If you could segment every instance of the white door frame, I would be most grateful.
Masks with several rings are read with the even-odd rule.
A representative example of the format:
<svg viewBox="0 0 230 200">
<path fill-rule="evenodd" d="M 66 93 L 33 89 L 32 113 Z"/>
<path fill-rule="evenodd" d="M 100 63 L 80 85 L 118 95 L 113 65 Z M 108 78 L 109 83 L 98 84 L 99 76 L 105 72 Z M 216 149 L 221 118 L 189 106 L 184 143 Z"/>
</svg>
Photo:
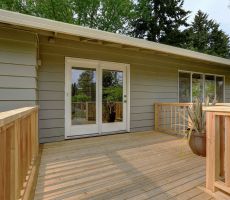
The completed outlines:
<svg viewBox="0 0 230 200">
<path fill-rule="evenodd" d="M 96 87 L 97 93 L 96 102 L 97 100 L 96 109 L 96 117 L 97 121 L 95 126 L 98 126 L 98 133 L 94 134 L 95 133 L 91 132 L 90 135 L 98 135 L 103 134 L 102 131 L 102 127 L 104 124 L 102 124 L 101 120 L 102 116 L 101 109 L 102 111 L 101 105 L 99 105 L 101 101 L 102 91 L 101 82 L 102 70 L 105 69 L 121 69 L 125 67 L 126 71 L 125 75 L 126 81 L 126 89 L 125 87 L 127 97 L 126 98 L 126 109 L 122 111 L 124 112 L 122 113 L 126 112 L 124 116 L 126 121 L 126 130 L 122 130 L 125 131 L 130 132 L 130 65 L 128 64 L 111 62 L 96 60 L 85 59 L 79 58 L 65 57 L 65 138 L 67 139 L 71 138 L 85 136 L 83 135 L 71 135 L 71 80 L 71 76 L 72 78 L 71 70 L 73 65 L 89 68 L 95 68 L 96 70 L 97 82 Z M 106 128 L 107 127 L 103 127 L 105 130 Z M 99 67 L 100 65 L 100 69 L 99 71 Z M 92 125 L 92 129 L 93 131 L 93 127 Z M 112 122 L 111 125 L 112 127 Z"/>
</svg>

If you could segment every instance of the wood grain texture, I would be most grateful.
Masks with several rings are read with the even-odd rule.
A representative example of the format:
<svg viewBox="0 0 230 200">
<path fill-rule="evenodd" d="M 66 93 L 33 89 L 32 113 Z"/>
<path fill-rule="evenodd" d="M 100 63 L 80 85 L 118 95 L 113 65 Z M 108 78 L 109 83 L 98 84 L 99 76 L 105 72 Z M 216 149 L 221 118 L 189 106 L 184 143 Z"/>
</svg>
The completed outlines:
<svg viewBox="0 0 230 200">
<path fill-rule="evenodd" d="M 34 183 L 35 184 L 34 180 L 35 173 L 39 166 L 34 164 L 37 159 L 38 151 L 38 107 L 26 107 L 28 108 L 23 108 L 6 112 L 1 112 L 0 115 L 0 182 L 0 200 L 14 200 L 19 199 L 26 200 L 31 199 L 31 189 Z"/>
<path fill-rule="evenodd" d="M 186 141 L 170 135 L 149 131 L 151 132 L 142 132 L 81 139 L 45 144 L 43 150 L 35 195 L 35 200 L 48 199 L 89 199 L 100 200 L 115 199 L 119 200 L 126 199 L 159 199 L 163 200 L 170 199 L 193 199 L 202 200 L 213 198 L 196 187 L 204 183 L 205 179 L 205 159 L 192 154 L 187 145 Z"/>
</svg>

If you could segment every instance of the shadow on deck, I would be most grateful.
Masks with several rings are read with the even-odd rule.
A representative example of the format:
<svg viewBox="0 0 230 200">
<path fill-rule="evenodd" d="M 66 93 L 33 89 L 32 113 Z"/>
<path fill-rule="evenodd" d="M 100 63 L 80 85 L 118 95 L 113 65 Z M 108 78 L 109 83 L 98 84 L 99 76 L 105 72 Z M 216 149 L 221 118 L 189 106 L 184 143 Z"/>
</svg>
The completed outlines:
<svg viewBox="0 0 230 200">
<path fill-rule="evenodd" d="M 143 132 L 141 133 L 121 134 L 83 139 L 79 139 L 49 144 L 44 145 L 36 190 L 35 195 L 35 199 L 91 199 L 104 200 L 115 199 L 119 200 L 126 199 L 157 199 L 161 200 L 166 199 L 198 199 L 203 200 L 213 198 L 205 193 L 198 187 L 204 184 L 205 178 L 205 159 L 194 155 L 190 151 L 185 140 L 165 134 L 154 132 Z"/>
</svg>

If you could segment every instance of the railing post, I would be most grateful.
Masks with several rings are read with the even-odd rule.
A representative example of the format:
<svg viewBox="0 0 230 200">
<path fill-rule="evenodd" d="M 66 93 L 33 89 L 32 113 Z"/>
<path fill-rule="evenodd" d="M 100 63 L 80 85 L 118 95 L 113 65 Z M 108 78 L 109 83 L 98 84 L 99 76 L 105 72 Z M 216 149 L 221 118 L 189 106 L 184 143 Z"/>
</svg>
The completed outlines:
<svg viewBox="0 0 230 200">
<path fill-rule="evenodd" d="M 32 130 L 33 145 L 34 145 L 33 150 L 33 155 L 35 158 L 38 154 L 39 144 L 38 139 L 39 141 L 38 136 L 38 112 L 39 111 L 35 110 L 32 116 L 32 128 L 31 132 Z"/>
<path fill-rule="evenodd" d="M 6 188 L 5 181 L 6 177 L 5 176 L 5 162 L 6 156 L 5 149 L 6 151 L 5 144 L 6 146 L 6 141 L 5 130 L 4 132 L 2 128 L 0 128 L 0 157 L 1 157 L 0 164 L 0 199 L 5 199 L 5 186 Z"/>
<path fill-rule="evenodd" d="M 206 170 L 206 188 L 211 191 L 214 192 L 215 190 L 215 184 L 214 186 L 215 181 L 216 171 L 215 167 L 216 161 L 216 153 L 215 148 L 216 142 L 216 138 L 215 129 L 216 131 L 215 117 L 214 113 L 210 112 L 207 112 L 206 115 L 206 129 L 207 133 L 206 134 L 207 143 L 207 147 Z"/>
<path fill-rule="evenodd" d="M 225 183 L 227 187 L 230 187 L 230 118 L 228 115 L 225 120 L 225 136 L 226 140 L 225 145 L 225 180 L 226 178 Z"/>
<path fill-rule="evenodd" d="M 225 153 L 225 117 L 223 116 L 219 116 L 219 123 L 220 133 L 219 131 L 220 137 L 220 176 L 223 177 L 224 177 L 225 173 L 224 165 Z"/>
<path fill-rule="evenodd" d="M 154 118 L 155 122 L 155 130 L 158 131 L 159 129 L 159 104 L 157 103 L 155 103 L 155 120 Z"/>
<path fill-rule="evenodd" d="M 11 166 L 11 181 L 10 179 L 11 185 L 11 189 L 10 193 L 11 195 L 11 199 L 13 200 L 18 198 L 20 194 L 19 193 L 19 155 L 19 143 L 18 143 L 20 131 L 19 119 L 15 121 L 11 131 L 8 134 L 10 135 L 11 141 L 11 157 L 10 155 L 11 162 L 10 160 Z"/>
</svg>

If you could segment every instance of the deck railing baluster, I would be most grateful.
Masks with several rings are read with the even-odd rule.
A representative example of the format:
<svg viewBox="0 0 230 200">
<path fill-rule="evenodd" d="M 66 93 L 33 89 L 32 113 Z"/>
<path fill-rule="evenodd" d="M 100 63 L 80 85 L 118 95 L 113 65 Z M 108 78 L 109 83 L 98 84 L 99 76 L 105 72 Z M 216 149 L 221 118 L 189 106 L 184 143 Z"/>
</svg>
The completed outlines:
<svg viewBox="0 0 230 200">
<path fill-rule="evenodd" d="M 186 129 L 188 128 L 186 125 L 186 116 L 188 111 L 188 107 L 192 104 L 188 103 L 155 103 L 155 129 L 158 130 L 169 133 L 182 134 L 184 134 Z"/>
</svg>

